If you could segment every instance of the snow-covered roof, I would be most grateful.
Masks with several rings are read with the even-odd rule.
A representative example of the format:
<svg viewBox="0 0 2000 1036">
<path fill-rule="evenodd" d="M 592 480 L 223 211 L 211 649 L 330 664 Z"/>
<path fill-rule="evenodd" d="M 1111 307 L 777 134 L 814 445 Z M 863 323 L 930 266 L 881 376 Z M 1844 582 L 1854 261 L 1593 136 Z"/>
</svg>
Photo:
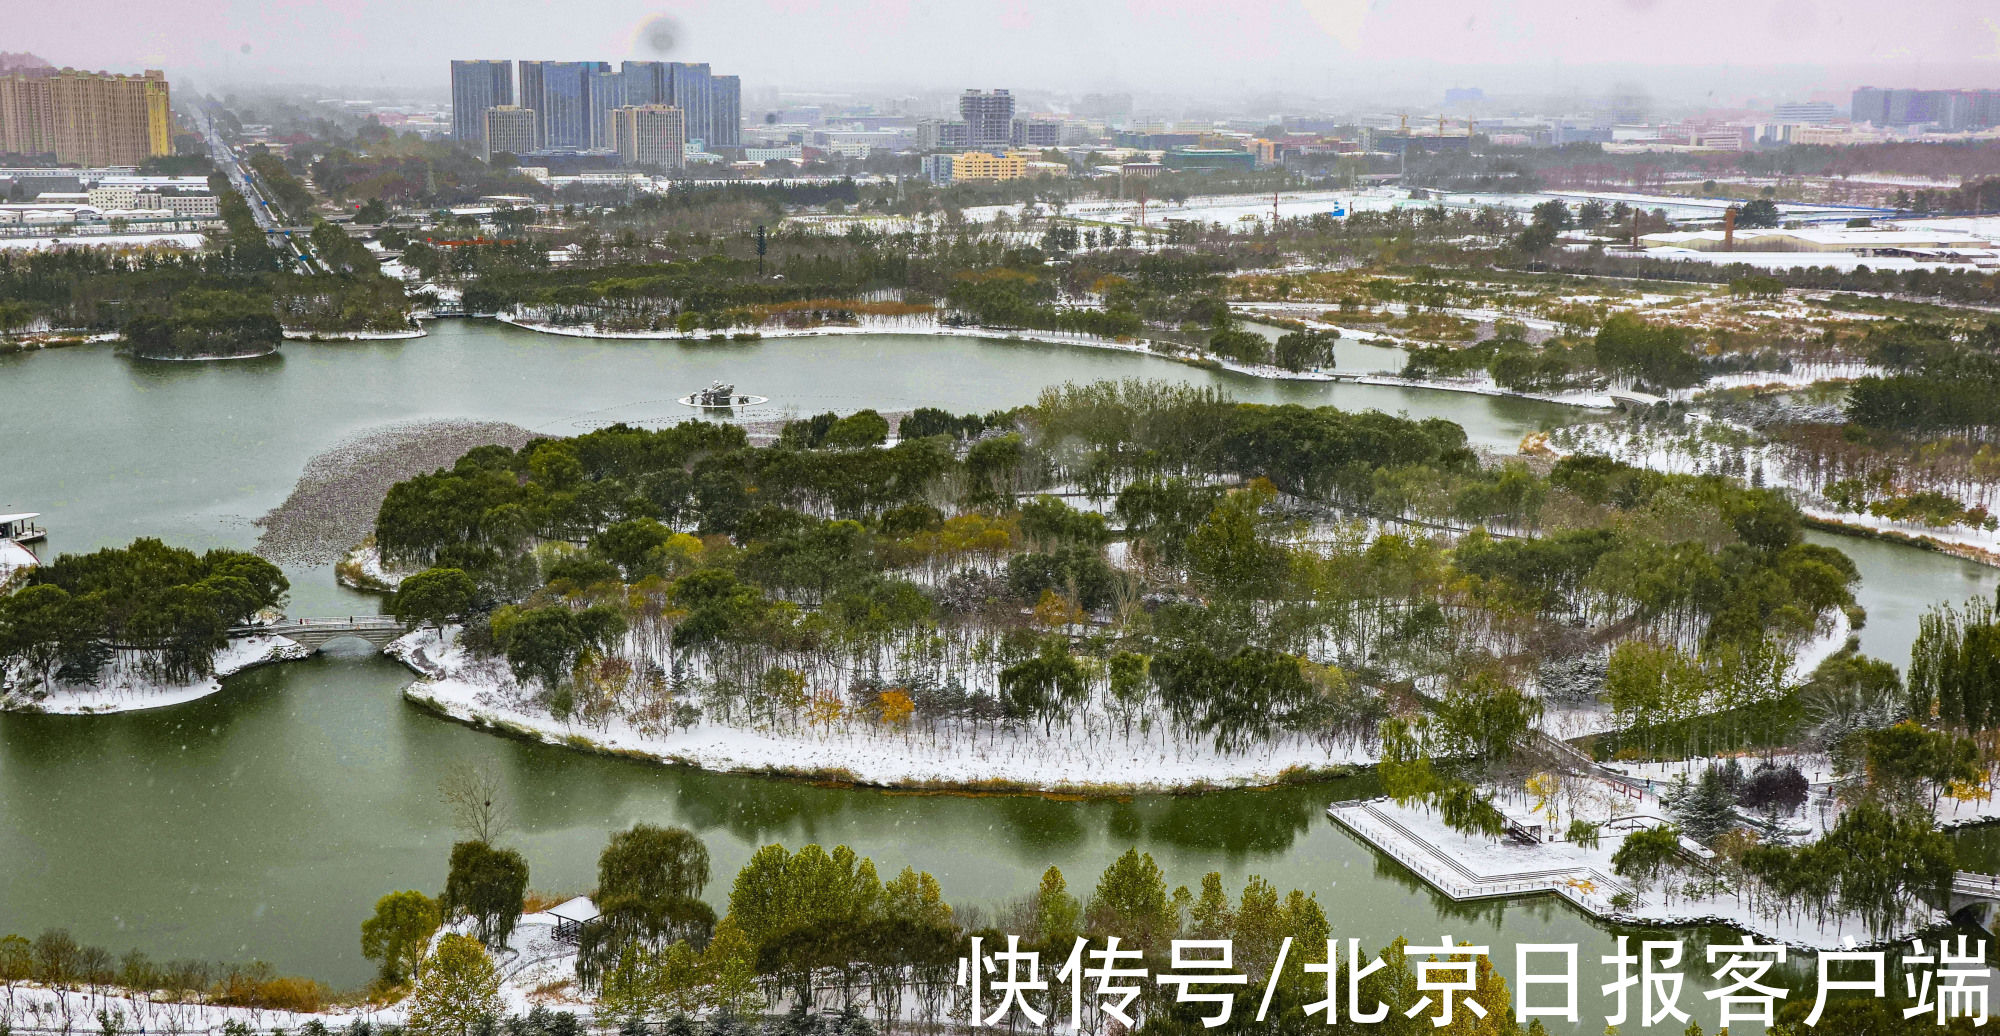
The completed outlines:
<svg viewBox="0 0 2000 1036">
<path fill-rule="evenodd" d="M 28 512 L 27 513 L 5 514 L 0 514 L 0 524 L 9 524 L 14 522 L 30 520 L 39 517 L 40 513 Z"/>
<path fill-rule="evenodd" d="M 547 913 L 559 919 L 581 923 L 588 922 L 597 918 L 600 912 L 589 897 L 579 896 L 549 909 Z"/>
<path fill-rule="evenodd" d="M 36 556 L 26 548 L 10 540 L 0 540 L 0 573 L 7 573 L 18 569 L 35 567 L 38 563 Z"/>
<path fill-rule="evenodd" d="M 1928 247 L 1988 247 L 1991 241 L 1961 231 L 1949 230 L 1912 231 L 1847 228 L 1738 229 L 1734 239 L 1747 252 L 1757 242 L 1776 242 L 1791 241 L 1840 248 Z M 1699 243 L 1721 243 L 1726 237 L 1724 230 L 1708 230 L 1663 232 L 1644 235 L 1642 241 L 1649 244 L 1672 245 Z"/>
</svg>

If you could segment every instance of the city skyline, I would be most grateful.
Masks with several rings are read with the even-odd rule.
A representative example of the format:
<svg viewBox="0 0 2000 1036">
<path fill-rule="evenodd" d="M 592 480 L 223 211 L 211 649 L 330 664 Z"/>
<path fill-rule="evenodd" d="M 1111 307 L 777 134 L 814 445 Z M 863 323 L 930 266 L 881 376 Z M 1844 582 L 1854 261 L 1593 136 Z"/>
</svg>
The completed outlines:
<svg viewBox="0 0 2000 1036">
<path fill-rule="evenodd" d="M 917 16 L 908 2 L 701 2 L 676 9 L 672 24 L 661 23 L 658 7 L 624 2 L 598 6 L 592 16 L 548 21 L 502 3 L 471 23 L 446 4 L 354 0 L 336 5 L 166 0 L 133 11 L 88 37 L 75 37 L 60 11 L 28 9 L 10 24 L 11 45 L 75 67 L 159 67 L 209 88 L 256 83 L 315 83 L 436 92 L 434 39 L 449 37 L 458 53 L 587 54 L 604 61 L 702 59 L 779 88 L 951 88 L 967 77 L 966 33 L 976 33 L 978 60 L 1005 64 L 1017 89 L 1080 90 L 1119 87 L 1166 94 L 1245 98 L 1276 91 L 1317 96 L 1387 97 L 1457 85 L 1480 85 L 1490 93 L 1557 93 L 1634 84 L 1667 98 L 1696 102 L 1761 93 L 1835 92 L 1889 81 L 1915 88 L 1976 87 L 2000 82 L 2000 17 L 1948 0 L 1918 0 L 1896 11 L 1895 32 L 1884 35 L 1880 8 L 1853 2 L 1624 0 L 1583 11 L 1549 0 L 1516 0 L 1475 10 L 1435 0 L 1276 0 L 1221 8 L 1180 0 L 1146 6 L 1123 2 L 1080 9 L 1046 0 L 1009 4 L 963 3 Z M 1139 23 L 1149 26 L 1144 49 L 1118 46 Z M 178 30 L 191 21 L 219 27 L 195 37 Z"/>
<path fill-rule="evenodd" d="M 680 113 L 676 141 L 676 163 L 680 144 L 698 142 L 711 146 L 740 146 L 741 90 L 739 76 L 715 74 L 707 62 L 624 61 L 615 70 L 609 62 L 496 59 L 452 59 L 449 63 L 453 139 L 485 148 L 489 113 L 499 108 L 521 112 L 529 127 L 528 146 L 501 149 L 511 151 L 628 151 L 624 140 L 631 134 L 618 126 L 619 114 L 629 109 L 671 106 Z"/>
</svg>

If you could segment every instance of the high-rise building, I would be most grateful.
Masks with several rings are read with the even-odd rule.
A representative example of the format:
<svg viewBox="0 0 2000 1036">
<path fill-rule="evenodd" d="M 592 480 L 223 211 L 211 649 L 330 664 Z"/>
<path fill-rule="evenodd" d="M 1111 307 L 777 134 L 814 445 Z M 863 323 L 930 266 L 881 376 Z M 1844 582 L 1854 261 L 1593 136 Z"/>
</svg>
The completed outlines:
<svg viewBox="0 0 2000 1036">
<path fill-rule="evenodd" d="M 685 121 L 685 141 L 701 141 L 705 147 L 713 134 L 713 80 L 708 63 L 688 63 L 674 62 L 668 64 L 668 95 L 659 102 L 681 108 Z"/>
<path fill-rule="evenodd" d="M 1850 110 L 1851 120 L 1879 126 L 1930 126 L 1947 131 L 1979 129 L 2000 125 L 2000 90 L 1924 90 L 1863 87 L 1853 91 Z"/>
<path fill-rule="evenodd" d="M 509 60 L 451 60 L 452 134 L 454 140 L 483 149 L 484 113 L 488 108 L 514 104 L 513 62 Z"/>
<path fill-rule="evenodd" d="M 713 77 L 708 64 L 652 61 L 626 61 L 621 66 L 625 80 L 626 104 L 630 106 L 669 105 L 679 108 L 684 116 L 684 140 L 713 144 L 718 133 L 725 132 L 730 139 L 741 140 L 734 128 L 719 132 L 715 114 L 719 79 L 730 80 L 725 87 L 740 116 L 740 88 L 735 77 Z"/>
<path fill-rule="evenodd" d="M 58 163 L 90 165 L 132 165 L 169 154 L 171 141 L 169 85 L 162 71 L 148 70 L 141 75 L 118 75 L 66 69 L 34 68 L 0 75 L 0 152 L 39 155 L 52 153 Z"/>
<path fill-rule="evenodd" d="M 663 103 L 668 93 L 666 62 L 656 61 L 623 61 L 621 67 L 627 106 L 640 106 Z"/>
<path fill-rule="evenodd" d="M 1060 146 L 1061 124 L 1054 120 L 1018 119 L 1013 121 L 1011 133 L 1011 143 L 1016 146 L 1047 148 Z"/>
<path fill-rule="evenodd" d="M 919 150 L 930 151 L 945 148 L 964 148 L 968 143 L 968 127 L 964 121 L 927 119 L 918 121 L 915 133 L 915 143 Z"/>
<path fill-rule="evenodd" d="M 650 104 L 618 108 L 612 115 L 618 153 L 627 165 L 676 170 L 684 165 L 686 132 L 684 114 L 677 106 Z"/>
<path fill-rule="evenodd" d="M 589 90 L 592 72 L 610 71 L 607 62 L 521 61 L 520 66 L 520 105 L 538 112 L 541 149 L 584 149 L 591 145 L 591 110 Z"/>
<path fill-rule="evenodd" d="M 713 90 L 713 108 L 711 116 L 711 138 L 707 141 L 710 151 L 717 147 L 736 147 L 741 145 L 741 95 L 740 78 L 734 75 L 712 76 Z"/>
<path fill-rule="evenodd" d="M 1832 104 L 1825 102 L 1794 102 L 1778 104 L 1774 110 L 1774 121 L 1783 124 L 1822 124 L 1830 122 L 1838 115 L 1837 110 Z"/>
<path fill-rule="evenodd" d="M 482 158 L 490 162 L 494 154 L 506 153 L 518 156 L 538 149 L 541 136 L 540 114 L 530 108 L 508 105 L 490 107 L 483 113 L 482 140 Z"/>
<path fill-rule="evenodd" d="M 1020 179 L 1027 175 L 1027 156 L 1020 153 L 996 153 L 981 151 L 967 151 L 954 156 L 950 169 L 951 181 L 991 181 Z"/>
<path fill-rule="evenodd" d="M 587 82 L 589 106 L 591 115 L 589 147 L 601 150 L 617 150 L 618 144 L 612 113 L 632 103 L 627 99 L 624 73 L 610 70 L 609 66 L 589 72 Z"/>
<path fill-rule="evenodd" d="M 1011 144 L 1014 116 L 1014 101 L 1009 91 L 1004 89 L 985 91 L 967 89 L 960 97 L 959 106 L 962 121 L 967 125 L 967 146 L 974 148 L 993 148 L 1004 149 Z"/>
<path fill-rule="evenodd" d="M 741 85 L 738 76 L 715 76 L 707 63 L 623 61 L 615 72 L 607 62 L 522 61 L 518 63 L 518 92 L 504 75 L 507 62 L 453 61 L 454 133 L 475 141 L 485 125 L 480 113 L 493 106 L 512 105 L 536 112 L 538 134 L 532 150 L 615 150 L 620 146 L 613 114 L 626 107 L 673 106 L 682 112 L 682 145 L 698 141 L 709 147 L 741 146 Z M 502 66 L 497 82 L 489 66 Z"/>
</svg>

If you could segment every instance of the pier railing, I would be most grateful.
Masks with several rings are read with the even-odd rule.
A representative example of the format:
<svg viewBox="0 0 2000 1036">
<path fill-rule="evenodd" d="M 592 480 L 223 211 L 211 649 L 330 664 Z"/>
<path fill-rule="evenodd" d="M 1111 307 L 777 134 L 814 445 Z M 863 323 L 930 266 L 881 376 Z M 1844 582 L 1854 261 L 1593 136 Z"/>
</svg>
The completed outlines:
<svg viewBox="0 0 2000 1036">
<path fill-rule="evenodd" d="M 1498 875 L 1477 874 L 1364 799 L 1335 803 L 1327 813 L 1369 844 L 1405 866 L 1434 888 L 1457 901 L 1551 892 L 1561 895 L 1595 914 L 1602 912 L 1602 904 L 1589 902 L 1588 893 L 1577 885 L 1583 881 L 1603 892 L 1604 900 L 1621 891 L 1631 896 L 1635 906 L 1640 902 L 1634 888 L 1590 866 L 1555 868 Z"/>
</svg>

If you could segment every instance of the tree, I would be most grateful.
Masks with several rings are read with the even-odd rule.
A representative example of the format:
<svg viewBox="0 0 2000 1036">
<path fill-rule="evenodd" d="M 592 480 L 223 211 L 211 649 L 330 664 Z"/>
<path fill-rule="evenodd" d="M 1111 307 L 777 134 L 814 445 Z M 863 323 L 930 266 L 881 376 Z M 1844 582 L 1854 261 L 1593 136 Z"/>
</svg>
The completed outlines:
<svg viewBox="0 0 2000 1036">
<path fill-rule="evenodd" d="M 1806 803 L 1809 792 L 1809 781 L 1796 764 L 1788 763 L 1781 767 L 1765 762 L 1752 772 L 1739 793 L 1739 801 L 1748 808 L 1771 811 L 1780 816 L 1787 816 L 1795 812 Z"/>
<path fill-rule="evenodd" d="M 390 601 L 390 612 L 406 624 L 428 624 L 441 627 L 447 622 L 464 615 L 473 608 L 478 586 L 469 574 L 459 568 L 431 568 L 410 576 L 400 583 Z"/>
<path fill-rule="evenodd" d="M 1528 255 L 1538 255 L 1546 252 L 1555 245 L 1558 239 L 1558 231 L 1551 225 L 1539 222 L 1531 224 L 1515 237 L 1512 245 L 1519 251 Z"/>
<path fill-rule="evenodd" d="M 1132 848 L 1104 870 L 1089 905 L 1087 915 L 1092 929 L 1121 936 L 1137 947 L 1149 951 L 1162 948 L 1180 926 L 1168 899 L 1168 890 L 1163 874 L 1151 856 Z"/>
<path fill-rule="evenodd" d="M 602 554 L 621 567 L 627 580 L 636 581 L 646 570 L 649 557 L 652 552 L 671 541 L 675 535 L 673 529 L 650 517 L 640 517 L 610 524 L 592 539 L 591 546 L 594 551 Z"/>
<path fill-rule="evenodd" d="M 1702 376 L 1699 362 L 1688 348 L 1688 333 L 1680 327 L 1651 324 L 1629 314 L 1620 314 L 1605 321 L 1594 338 L 1599 366 L 1607 372 L 1630 375 L 1660 388 L 1684 388 L 1699 382 Z"/>
<path fill-rule="evenodd" d="M 362 950 L 364 958 L 375 961 L 381 966 L 383 980 L 392 983 L 399 982 L 415 973 L 430 939 L 440 924 L 441 916 L 437 902 L 417 890 L 388 893 L 377 901 L 374 915 L 362 923 Z"/>
<path fill-rule="evenodd" d="M 450 812 L 455 826 L 475 841 L 490 844 L 496 842 L 512 824 L 512 813 L 504 797 L 504 782 L 497 768 L 490 764 L 482 765 L 461 763 L 452 767 L 440 782 L 440 797 Z"/>
<path fill-rule="evenodd" d="M 1300 371 L 1310 368 L 1334 367 L 1335 363 L 1335 343 L 1339 338 L 1338 331 L 1328 332 L 1302 330 L 1288 333 L 1279 337 L 1273 346 L 1275 363 L 1286 370 Z"/>
<path fill-rule="evenodd" d="M 1611 860 L 1614 873 L 1643 884 L 1670 872 L 1674 868 L 1679 852 L 1679 834 L 1674 828 L 1665 826 L 1636 831 L 1627 836 L 1614 853 Z"/>
<path fill-rule="evenodd" d="M 906 866 L 897 876 L 884 885 L 882 906 L 885 919 L 931 929 L 949 929 L 952 924 L 952 909 L 942 898 L 940 885 L 933 875 Z"/>
<path fill-rule="evenodd" d="M 1005 667 L 999 673 L 1001 696 L 1010 715 L 1020 718 L 1040 718 L 1046 733 L 1050 732 L 1055 719 L 1065 715 L 1088 697 L 1088 686 L 1084 670 L 1067 648 L 1067 640 L 1060 636 L 1051 636 L 1044 639 L 1039 650 L 1033 655 Z"/>
<path fill-rule="evenodd" d="M 497 1018 L 505 1010 L 499 994 L 499 973 L 479 941 L 463 935 L 451 934 L 442 937 L 436 950 L 417 970 L 408 1023 L 409 1030 L 417 1036 L 471 1036 L 483 1024 Z"/>
<path fill-rule="evenodd" d="M 458 842 L 452 849 L 446 888 L 439 901 L 441 911 L 446 917 L 463 916 L 472 920 L 475 932 L 482 943 L 494 947 L 504 946 L 522 912 L 529 876 L 527 862 L 517 851 L 497 849 L 482 841 Z"/>
<path fill-rule="evenodd" d="M 1868 731 L 1862 736 L 1861 756 L 1868 795 L 1899 814 L 1921 813 L 1927 818 L 1934 814 L 1938 797 L 1954 785 L 1973 785 L 1981 779 L 1977 744 L 1969 738 L 1946 731 L 1929 730 L 1907 720 L 1887 728 Z"/>
<path fill-rule="evenodd" d="M 837 448 L 855 449 L 881 445 L 886 439 L 889 428 L 888 420 L 874 409 L 865 409 L 835 421 L 827 431 L 825 439 L 826 445 Z"/>
<path fill-rule="evenodd" d="M 1052 866 L 1045 871 L 1034 897 L 1034 926 L 1032 937 L 1036 945 L 1052 949 L 1071 945 L 1081 929 L 1082 909 L 1076 898 L 1067 892 L 1066 881 L 1058 868 Z"/>
<path fill-rule="evenodd" d="M 1272 596 L 1286 572 L 1290 554 L 1263 534 L 1266 524 L 1263 510 L 1277 495 L 1269 482 L 1259 482 L 1225 497 L 1188 538 L 1186 547 L 1192 576 L 1203 590 L 1218 597 L 1240 599 Z"/>
<path fill-rule="evenodd" d="M 665 937 L 706 939 L 714 914 L 699 898 L 709 879 L 709 855 L 703 842 L 686 828 L 640 824 L 614 834 L 599 858 L 597 904 L 604 917 L 600 924 L 655 942 Z"/>
<path fill-rule="evenodd" d="M 1574 219 L 1570 210 L 1565 202 L 1559 199 L 1551 199 L 1534 205 L 1531 211 L 1533 224 L 1550 228 L 1557 231 L 1569 229 L 1574 225 Z"/>
<path fill-rule="evenodd" d="M 31 585 L 0 599 L 0 663 L 18 658 L 45 688 L 49 687 L 60 669 L 83 669 L 64 663 L 100 636 L 94 608 L 86 601 L 79 601 L 61 587 L 53 585 Z M 94 666 L 91 672 L 76 672 L 78 677 L 95 680 Z"/>
<path fill-rule="evenodd" d="M 710 997 L 716 1008 L 726 1015 L 750 1015 L 761 1009 L 764 1003 L 757 986 L 755 947 L 731 916 L 726 916 L 716 925 L 714 934 L 701 958 L 701 972 L 710 986 Z"/>
<path fill-rule="evenodd" d="M 1736 825 L 1733 808 L 1736 798 L 1718 767 L 1709 766 L 1690 790 L 1676 798 L 1671 807 L 1675 820 L 1688 836 L 1705 844 Z"/>
<path fill-rule="evenodd" d="M 1744 204 L 1739 210 L 1736 221 L 1736 226 L 1752 228 L 1774 228 L 1780 225 L 1781 215 L 1775 203 L 1768 199 L 1757 199 Z"/>
</svg>

